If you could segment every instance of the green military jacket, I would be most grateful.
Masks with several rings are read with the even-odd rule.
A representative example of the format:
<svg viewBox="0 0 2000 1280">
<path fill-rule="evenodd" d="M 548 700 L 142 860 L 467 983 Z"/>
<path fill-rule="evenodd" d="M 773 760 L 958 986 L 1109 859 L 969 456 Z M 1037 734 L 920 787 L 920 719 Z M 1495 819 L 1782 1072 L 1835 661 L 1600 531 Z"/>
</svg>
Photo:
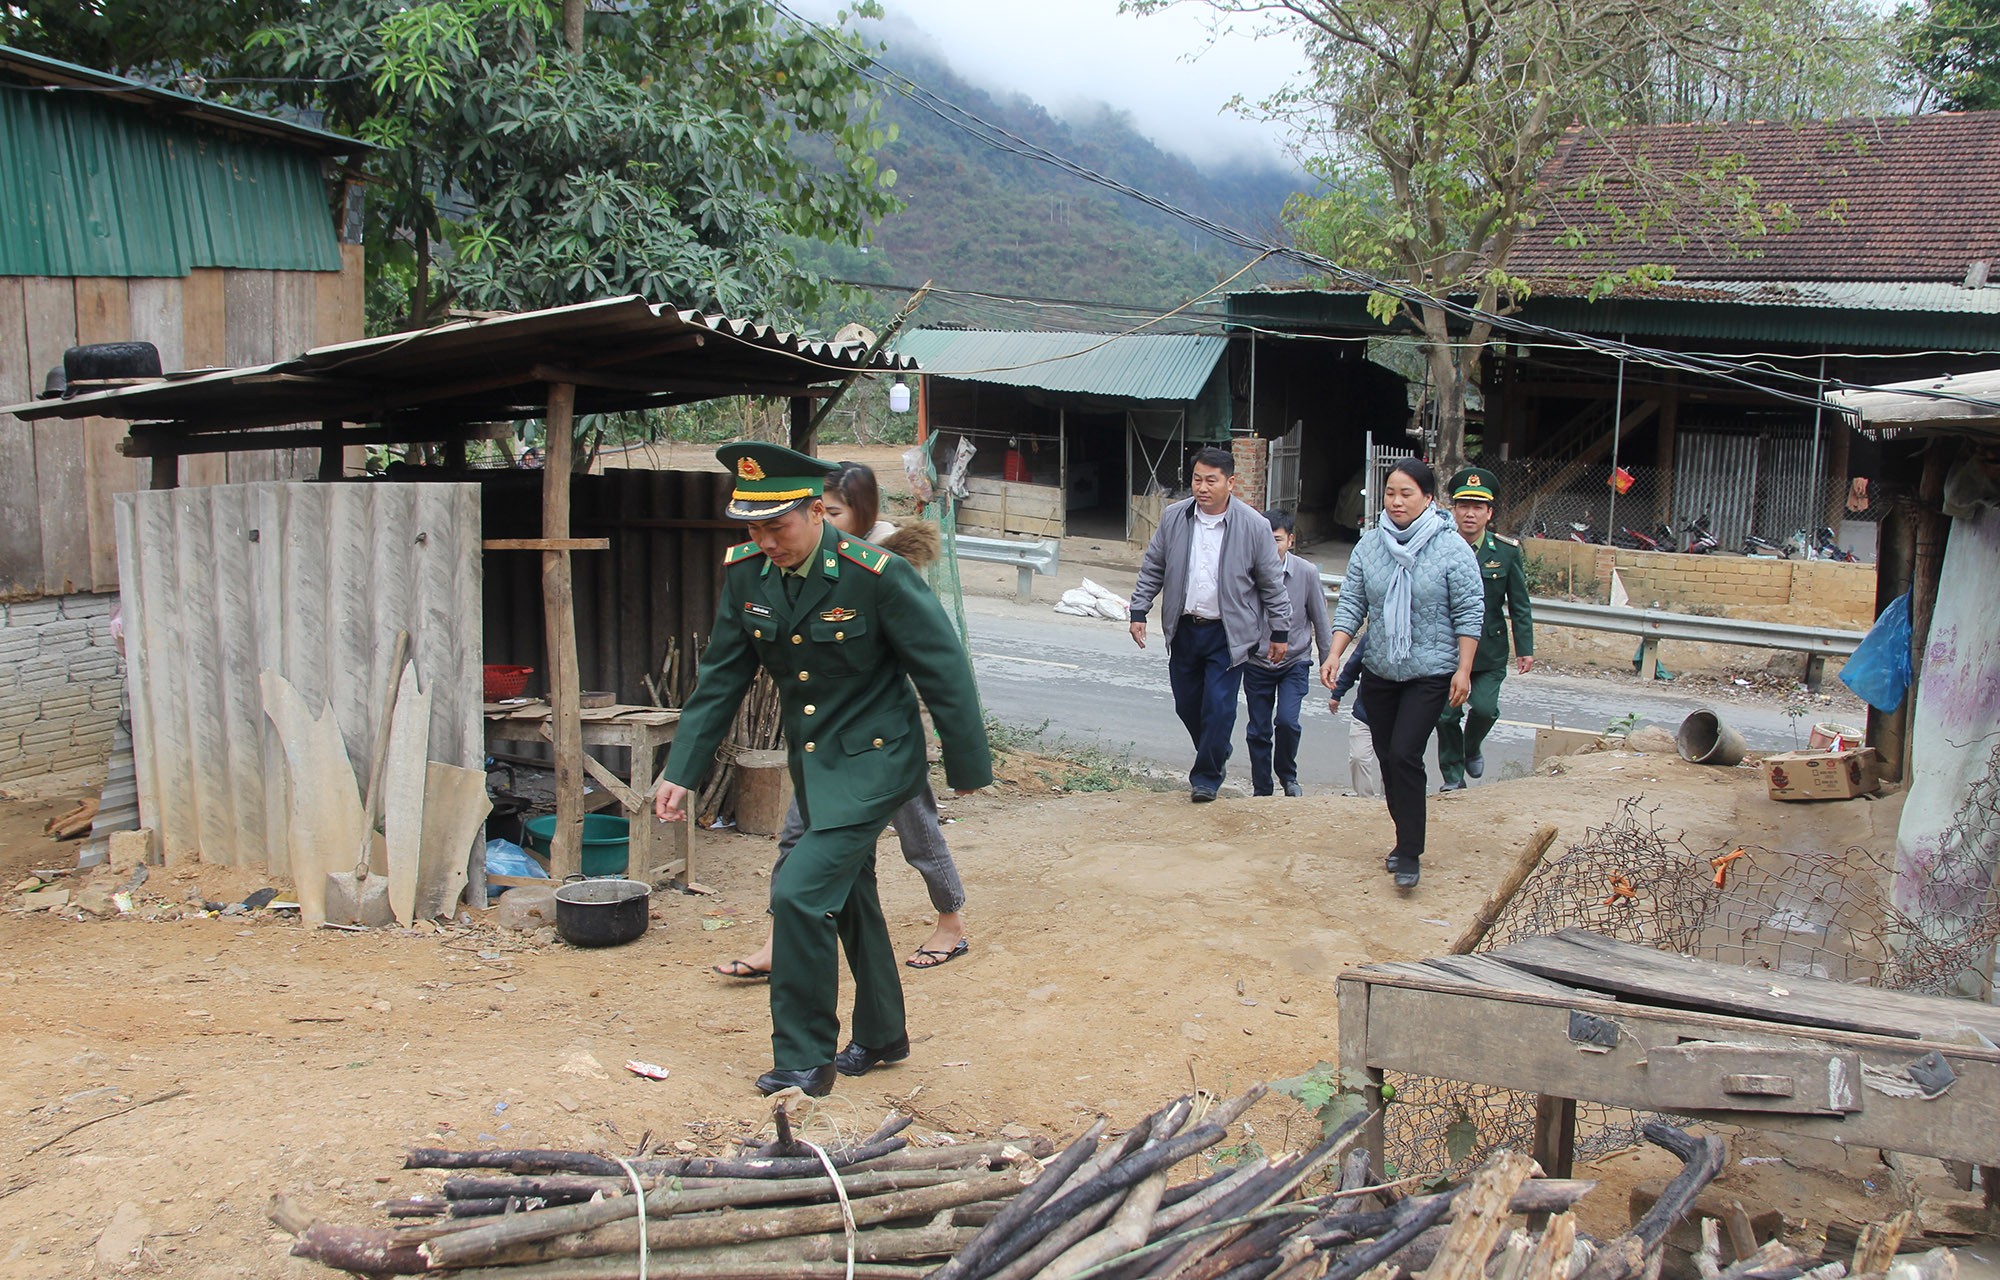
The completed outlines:
<svg viewBox="0 0 2000 1280">
<path fill-rule="evenodd" d="M 1511 618 L 1512 651 L 1524 657 L 1534 653 L 1531 608 L 1523 553 L 1517 541 L 1487 531 L 1473 547 L 1479 563 L 1485 593 L 1485 614 L 1482 634 L 1473 665 L 1475 672 L 1506 667 L 1510 656 L 1508 623 Z"/>
<path fill-rule="evenodd" d="M 717 616 L 692 695 L 683 711 L 663 776 L 691 790 L 707 771 L 759 666 L 776 681 L 796 797 L 809 828 L 835 828 L 882 820 L 919 790 L 928 770 L 926 744 L 916 694 L 920 692 L 939 732 L 948 782 L 955 789 L 972 790 L 992 783 L 991 759 L 970 660 L 929 586 L 906 561 L 858 538 L 843 535 L 828 521 L 796 601 L 787 602 L 783 572 L 751 542 L 729 549 Z"/>
</svg>

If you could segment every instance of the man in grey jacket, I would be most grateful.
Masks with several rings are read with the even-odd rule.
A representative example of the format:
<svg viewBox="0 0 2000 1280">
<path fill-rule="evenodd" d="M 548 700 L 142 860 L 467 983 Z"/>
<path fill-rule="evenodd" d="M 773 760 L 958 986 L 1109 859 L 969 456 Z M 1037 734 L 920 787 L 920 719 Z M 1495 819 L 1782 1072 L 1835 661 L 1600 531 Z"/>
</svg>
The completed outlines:
<svg viewBox="0 0 2000 1280">
<path fill-rule="evenodd" d="M 1147 619 L 1156 599 L 1161 602 L 1175 708 L 1196 749 L 1189 777 L 1192 801 L 1213 801 L 1226 775 L 1244 663 L 1262 645 L 1268 662 L 1285 662 L 1293 612 L 1268 521 L 1254 509 L 1234 497 L 1234 458 L 1227 449 L 1206 446 L 1194 455 L 1189 478 L 1193 496 L 1166 508 L 1146 550 L 1129 607 L 1133 640 L 1146 647 Z"/>
</svg>

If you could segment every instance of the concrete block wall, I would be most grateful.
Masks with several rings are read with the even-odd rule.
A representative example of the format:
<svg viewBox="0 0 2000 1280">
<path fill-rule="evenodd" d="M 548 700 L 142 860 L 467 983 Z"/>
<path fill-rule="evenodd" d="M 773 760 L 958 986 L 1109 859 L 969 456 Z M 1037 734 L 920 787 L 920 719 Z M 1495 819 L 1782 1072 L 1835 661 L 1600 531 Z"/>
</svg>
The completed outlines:
<svg viewBox="0 0 2000 1280">
<path fill-rule="evenodd" d="M 1549 581 L 1561 588 L 1573 580 L 1577 594 L 1603 601 L 1609 595 L 1611 570 L 1614 564 L 1633 604 L 1676 610 L 1795 609 L 1807 624 L 1865 630 L 1874 620 L 1875 567 L 1869 564 L 1799 561 L 1723 555 L 1684 555 L 1613 548 L 1565 541 L 1528 539 L 1523 544 L 1531 558 L 1542 561 Z"/>
<path fill-rule="evenodd" d="M 102 766 L 110 751 L 124 675 L 123 661 L 111 639 L 109 621 L 117 596 L 85 593 L 0 604 L 0 785 Z"/>
</svg>

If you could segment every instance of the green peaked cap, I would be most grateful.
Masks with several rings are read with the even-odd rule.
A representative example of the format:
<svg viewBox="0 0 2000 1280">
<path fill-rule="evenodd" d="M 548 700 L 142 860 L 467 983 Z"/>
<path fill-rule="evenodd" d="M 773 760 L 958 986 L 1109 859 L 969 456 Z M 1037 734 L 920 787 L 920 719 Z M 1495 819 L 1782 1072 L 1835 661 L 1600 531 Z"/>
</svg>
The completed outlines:
<svg viewBox="0 0 2000 1280">
<path fill-rule="evenodd" d="M 779 445 L 741 440 L 718 448 L 715 456 L 733 474 L 735 485 L 724 513 L 730 518 L 745 521 L 759 521 L 777 518 L 822 496 L 826 478 L 838 469 L 837 465 Z"/>
</svg>

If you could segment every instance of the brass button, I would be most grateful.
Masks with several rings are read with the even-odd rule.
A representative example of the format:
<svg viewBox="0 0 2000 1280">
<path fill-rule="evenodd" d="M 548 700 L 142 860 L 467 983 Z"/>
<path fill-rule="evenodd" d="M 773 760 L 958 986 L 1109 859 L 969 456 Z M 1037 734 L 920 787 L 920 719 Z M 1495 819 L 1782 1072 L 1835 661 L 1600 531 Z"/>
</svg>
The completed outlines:
<svg viewBox="0 0 2000 1280">
<path fill-rule="evenodd" d="M 802 671 L 798 673 L 798 680 L 805 683 L 809 678 L 809 673 Z"/>
<path fill-rule="evenodd" d="M 825 559 L 825 568 L 832 568 L 836 567 L 836 561 L 832 556 Z"/>
<path fill-rule="evenodd" d="M 843 551 L 849 549 L 850 543 L 843 539 L 838 545 L 839 549 Z"/>
<path fill-rule="evenodd" d="M 760 639 L 762 638 L 763 634 L 762 629 L 755 629 L 753 632 L 754 637 Z"/>
<path fill-rule="evenodd" d="M 881 748 L 884 744 L 884 740 L 878 736 L 877 738 L 873 739 L 873 746 L 876 748 Z"/>
<path fill-rule="evenodd" d="M 816 743 L 810 741 L 804 744 L 804 751 L 808 753 L 814 752 L 816 748 Z"/>
<path fill-rule="evenodd" d="M 835 641 L 840 641 L 844 640 L 844 631 L 836 631 L 834 635 Z"/>
<path fill-rule="evenodd" d="M 792 643 L 796 645 L 802 643 L 802 635 L 798 634 L 794 634 L 791 638 Z"/>
<path fill-rule="evenodd" d="M 806 704 L 803 709 L 803 713 L 808 716 L 815 714 L 817 707 L 813 704 Z"/>
</svg>

